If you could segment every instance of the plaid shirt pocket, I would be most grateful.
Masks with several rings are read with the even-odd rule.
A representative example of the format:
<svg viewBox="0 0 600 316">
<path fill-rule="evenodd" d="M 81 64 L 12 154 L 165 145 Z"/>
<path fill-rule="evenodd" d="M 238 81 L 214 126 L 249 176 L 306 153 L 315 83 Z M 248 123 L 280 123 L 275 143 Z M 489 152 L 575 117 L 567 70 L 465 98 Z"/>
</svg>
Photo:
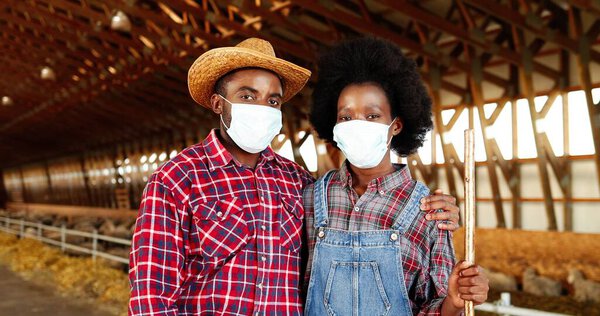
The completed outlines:
<svg viewBox="0 0 600 316">
<path fill-rule="evenodd" d="M 244 217 L 242 201 L 234 197 L 233 199 L 212 201 L 199 205 L 193 213 L 193 219 L 196 225 L 198 234 L 197 237 L 201 254 L 207 259 L 216 260 L 224 259 L 235 254 L 245 247 L 251 235 L 250 229 L 248 223 Z"/>
<path fill-rule="evenodd" d="M 301 244 L 302 228 L 304 216 L 304 209 L 301 200 L 292 198 L 282 197 L 283 209 L 281 213 L 280 236 L 281 246 L 295 253 L 296 253 L 300 250 Z"/>
</svg>

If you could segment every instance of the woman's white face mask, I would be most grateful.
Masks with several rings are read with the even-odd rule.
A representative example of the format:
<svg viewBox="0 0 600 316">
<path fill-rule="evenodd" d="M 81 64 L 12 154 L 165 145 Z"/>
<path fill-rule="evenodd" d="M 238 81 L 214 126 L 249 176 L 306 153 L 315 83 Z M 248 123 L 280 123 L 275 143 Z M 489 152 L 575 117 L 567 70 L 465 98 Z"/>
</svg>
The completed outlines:
<svg viewBox="0 0 600 316">
<path fill-rule="evenodd" d="M 226 128 L 226 132 L 237 145 L 246 152 L 253 153 L 258 153 L 266 149 L 276 135 L 280 133 L 282 126 L 282 114 L 280 110 L 270 107 L 261 105 L 242 103 L 232 103 L 224 97 L 219 95 L 222 99 L 231 104 L 231 121 L 229 127 L 225 124 L 221 115 L 221 121 Z"/>
<path fill-rule="evenodd" d="M 388 150 L 391 138 L 388 138 L 389 127 L 394 123 L 395 118 L 390 125 L 360 120 L 354 120 L 343 122 L 336 124 L 333 130 L 334 140 L 337 144 L 338 148 L 342 151 L 351 164 L 362 169 L 372 168 L 378 165 L 383 159 Z"/>
</svg>

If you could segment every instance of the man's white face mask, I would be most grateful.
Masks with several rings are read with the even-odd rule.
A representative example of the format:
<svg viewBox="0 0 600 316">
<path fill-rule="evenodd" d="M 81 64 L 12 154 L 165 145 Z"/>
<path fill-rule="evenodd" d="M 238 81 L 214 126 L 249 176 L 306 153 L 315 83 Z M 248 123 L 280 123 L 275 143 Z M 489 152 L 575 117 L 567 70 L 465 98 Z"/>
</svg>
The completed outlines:
<svg viewBox="0 0 600 316">
<path fill-rule="evenodd" d="M 354 120 L 343 122 L 336 124 L 333 130 L 334 140 L 337 144 L 338 148 L 342 151 L 351 164 L 362 169 L 372 168 L 376 166 L 381 162 L 388 150 L 391 138 L 388 141 L 388 134 L 389 128 L 395 120 L 389 125 L 361 120 Z"/>
<path fill-rule="evenodd" d="M 231 104 L 231 121 L 229 127 L 225 124 L 221 115 L 221 120 L 226 128 L 226 132 L 237 145 L 246 152 L 253 153 L 258 153 L 267 148 L 275 136 L 279 134 L 282 128 L 282 114 L 280 110 L 270 107 L 261 105 L 242 103 L 232 103 L 220 94 L 219 95 L 222 99 Z"/>
</svg>

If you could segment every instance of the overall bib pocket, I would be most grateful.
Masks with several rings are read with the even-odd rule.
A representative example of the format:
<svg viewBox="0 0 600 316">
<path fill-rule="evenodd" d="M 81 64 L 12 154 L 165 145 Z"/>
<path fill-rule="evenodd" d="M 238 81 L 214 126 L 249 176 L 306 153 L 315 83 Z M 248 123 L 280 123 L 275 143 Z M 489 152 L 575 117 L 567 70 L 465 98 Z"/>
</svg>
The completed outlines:
<svg viewBox="0 0 600 316">
<path fill-rule="evenodd" d="M 353 315 L 356 310 L 359 315 L 387 315 L 391 307 L 387 294 L 386 294 L 377 262 L 347 262 L 333 261 L 330 268 L 324 293 L 324 304 L 329 315 Z"/>
</svg>

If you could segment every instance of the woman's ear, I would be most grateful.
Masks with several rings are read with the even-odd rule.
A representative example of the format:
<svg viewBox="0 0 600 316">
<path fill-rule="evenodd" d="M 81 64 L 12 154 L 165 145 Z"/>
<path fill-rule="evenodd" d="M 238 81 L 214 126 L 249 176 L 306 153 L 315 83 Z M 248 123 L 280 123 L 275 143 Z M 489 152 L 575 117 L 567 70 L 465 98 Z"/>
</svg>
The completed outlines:
<svg viewBox="0 0 600 316">
<path fill-rule="evenodd" d="M 401 118 L 400 117 L 396 117 L 396 118 L 392 124 L 392 133 L 394 136 L 399 135 L 403 127 L 403 123 Z"/>
<path fill-rule="evenodd" d="M 213 94 L 210 99 L 210 103 L 212 111 L 217 114 L 219 115 L 223 113 L 223 108 L 221 100 L 221 97 L 217 94 Z"/>
</svg>

